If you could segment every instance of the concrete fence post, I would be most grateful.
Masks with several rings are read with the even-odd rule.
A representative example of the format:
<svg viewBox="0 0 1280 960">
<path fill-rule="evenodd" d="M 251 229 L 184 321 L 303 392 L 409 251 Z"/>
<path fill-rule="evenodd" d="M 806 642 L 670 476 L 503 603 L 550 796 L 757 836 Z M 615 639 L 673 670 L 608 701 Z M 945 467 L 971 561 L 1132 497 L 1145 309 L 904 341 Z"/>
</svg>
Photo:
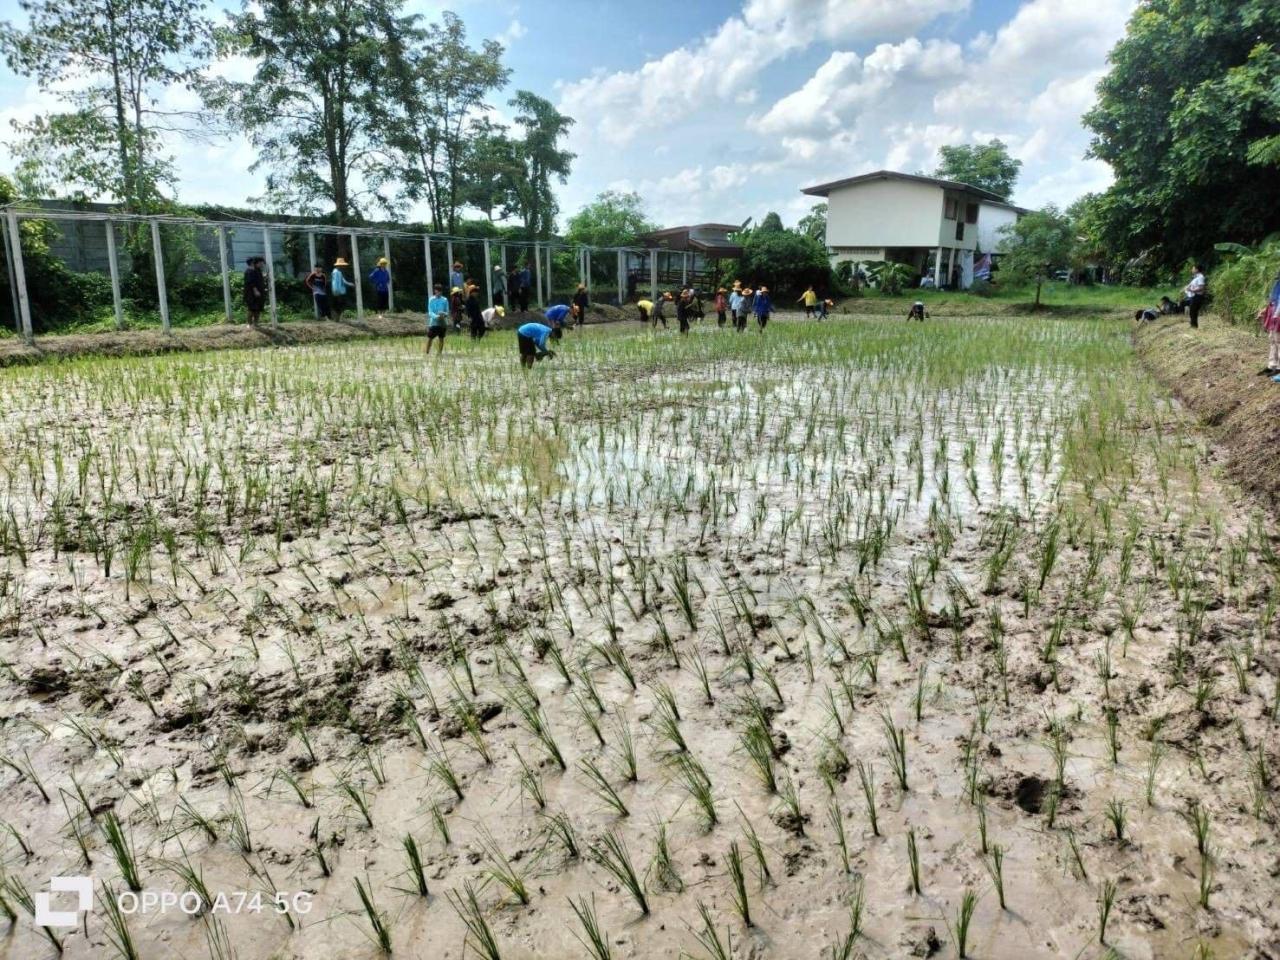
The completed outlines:
<svg viewBox="0 0 1280 960">
<path fill-rule="evenodd" d="M 358 238 L 355 233 L 349 234 L 352 253 L 352 264 L 356 305 L 356 312 L 357 320 L 363 320 L 362 276 L 359 258 Z"/>
<path fill-rule="evenodd" d="M 233 323 L 234 317 L 231 290 L 231 283 L 227 236 L 227 228 L 219 225 L 216 229 L 218 239 L 225 321 L 229 324 Z"/>
<path fill-rule="evenodd" d="M 392 271 L 389 237 L 384 234 L 383 239 L 383 256 L 388 262 L 388 271 L 390 275 L 388 289 L 388 313 L 394 312 L 395 308 L 394 303 L 394 274 Z"/>
<path fill-rule="evenodd" d="M 116 329 L 121 331 L 124 327 L 124 316 L 120 285 L 120 278 L 115 239 L 114 222 L 109 219 L 105 222 L 105 230 L 107 245 L 107 254 L 109 262 L 109 273 L 112 287 L 113 305 Z"/>
<path fill-rule="evenodd" d="M 17 214 L 10 209 L 7 214 L 12 250 L 12 260 L 18 296 L 21 331 L 24 340 L 30 344 L 33 337 L 31 312 L 21 245 L 21 236 Z"/>
<path fill-rule="evenodd" d="M 274 272 L 274 260 L 269 230 L 265 225 L 262 229 L 264 250 L 264 256 L 267 266 L 267 281 L 270 313 L 273 326 L 278 326 L 279 320 L 277 308 Z"/>
<path fill-rule="evenodd" d="M 159 309 L 164 332 L 169 333 L 171 328 L 163 255 L 160 227 L 159 222 L 151 219 L 150 223 L 157 288 Z"/>
</svg>

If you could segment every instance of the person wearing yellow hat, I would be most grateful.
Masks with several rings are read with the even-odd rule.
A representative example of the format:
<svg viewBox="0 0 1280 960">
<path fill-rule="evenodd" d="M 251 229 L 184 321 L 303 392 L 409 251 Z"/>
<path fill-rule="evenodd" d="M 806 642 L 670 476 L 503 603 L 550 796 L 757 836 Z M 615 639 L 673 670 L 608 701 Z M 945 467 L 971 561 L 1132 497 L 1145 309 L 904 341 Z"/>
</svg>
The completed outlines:
<svg viewBox="0 0 1280 960">
<path fill-rule="evenodd" d="M 377 318 L 382 320 L 389 307 L 391 284 L 391 275 L 389 269 L 389 262 L 387 258 L 383 257 L 378 259 L 375 268 L 369 275 L 369 279 L 374 289 L 378 314 Z"/>
<path fill-rule="evenodd" d="M 497 321 L 505 317 L 505 308 L 501 303 L 482 311 L 482 319 L 486 330 L 491 330 L 496 329 Z"/>
<path fill-rule="evenodd" d="M 753 311 L 755 299 L 755 292 L 749 287 L 743 286 L 741 293 L 741 299 L 738 311 L 735 316 L 735 326 L 738 332 L 744 332 L 746 328 L 748 318 Z"/>
<path fill-rule="evenodd" d="M 350 285 L 342 268 L 351 266 L 344 258 L 338 257 L 335 261 L 330 277 L 329 287 L 330 293 L 330 306 L 334 321 L 341 322 L 342 315 L 345 310 L 347 292 Z"/>
<path fill-rule="evenodd" d="M 578 327 L 582 327 L 585 323 L 585 317 L 587 309 L 589 305 L 589 296 L 586 285 L 579 283 L 576 291 L 572 298 L 572 303 L 573 313 Z"/>
</svg>

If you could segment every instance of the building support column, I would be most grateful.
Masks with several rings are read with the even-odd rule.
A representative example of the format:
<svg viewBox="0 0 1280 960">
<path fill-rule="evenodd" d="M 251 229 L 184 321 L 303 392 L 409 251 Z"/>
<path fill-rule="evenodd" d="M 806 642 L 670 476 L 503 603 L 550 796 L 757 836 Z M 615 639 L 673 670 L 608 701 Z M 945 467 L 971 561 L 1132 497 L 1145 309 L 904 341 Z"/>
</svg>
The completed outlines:
<svg viewBox="0 0 1280 960">
<path fill-rule="evenodd" d="M 656 306 L 658 298 L 658 249 L 651 249 L 649 252 L 650 261 L 651 287 L 651 299 Z"/>
<path fill-rule="evenodd" d="M 431 241 L 429 236 L 424 237 L 424 254 L 426 278 L 427 294 L 428 299 L 434 295 L 434 285 L 433 270 L 431 252 Z"/>
<path fill-rule="evenodd" d="M 488 308 L 494 307 L 491 253 L 491 247 L 489 239 L 483 240 L 483 253 L 485 280 L 485 286 Z"/>
<path fill-rule="evenodd" d="M 943 249 L 940 245 L 936 250 L 935 269 L 935 289 L 941 289 L 942 285 L 942 261 Z"/>
</svg>

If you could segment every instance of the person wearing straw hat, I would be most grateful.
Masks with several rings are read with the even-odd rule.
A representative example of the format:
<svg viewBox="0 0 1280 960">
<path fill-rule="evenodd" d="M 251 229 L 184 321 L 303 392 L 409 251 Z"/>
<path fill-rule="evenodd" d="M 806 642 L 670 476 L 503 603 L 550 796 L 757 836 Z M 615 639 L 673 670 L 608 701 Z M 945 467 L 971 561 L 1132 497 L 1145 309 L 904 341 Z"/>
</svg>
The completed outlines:
<svg viewBox="0 0 1280 960">
<path fill-rule="evenodd" d="M 573 313 L 576 320 L 576 324 L 580 329 L 585 323 L 585 316 L 589 303 L 589 296 L 585 284 L 579 283 L 572 299 Z"/>
<path fill-rule="evenodd" d="M 478 288 L 473 284 L 468 286 L 466 299 L 464 304 L 469 323 L 469 333 L 473 340 L 482 338 L 486 331 L 486 327 L 481 308 Z"/>
<path fill-rule="evenodd" d="M 465 310 L 465 302 L 464 293 L 461 285 L 455 285 L 451 288 L 449 297 L 452 326 L 455 332 L 461 332 L 462 326 L 462 320 Z"/>
<path fill-rule="evenodd" d="M 527 312 L 529 307 L 530 290 L 532 283 L 531 274 L 527 262 L 523 262 L 514 279 L 514 290 L 516 301 L 521 312 Z"/>
<path fill-rule="evenodd" d="M 752 288 L 744 286 L 742 289 L 740 307 L 735 319 L 735 325 L 738 332 L 745 332 L 749 316 L 752 314 L 756 295 Z"/>
<path fill-rule="evenodd" d="M 772 303 L 767 286 L 761 285 L 756 292 L 753 307 L 760 333 L 763 333 L 772 312 Z"/>
<path fill-rule="evenodd" d="M 482 318 L 486 330 L 494 330 L 497 326 L 497 321 L 505 317 L 505 308 L 501 303 L 482 311 Z"/>
<path fill-rule="evenodd" d="M 369 279 L 374 289 L 378 314 L 377 319 L 383 319 L 385 313 L 389 308 L 391 281 L 391 275 L 389 269 L 389 262 L 387 258 L 383 257 L 378 259 L 375 268 L 369 275 Z"/>
<path fill-rule="evenodd" d="M 433 287 L 433 294 L 427 304 L 427 328 L 426 351 L 430 353 L 433 341 L 438 340 L 438 355 L 442 354 L 444 342 L 448 327 L 448 320 L 450 312 L 450 302 L 443 294 L 443 287 L 437 282 Z"/>
<path fill-rule="evenodd" d="M 505 306 L 505 298 L 507 286 L 507 278 L 504 270 L 501 264 L 494 264 L 492 271 L 492 298 L 494 306 Z"/>
<path fill-rule="evenodd" d="M 332 315 L 335 321 L 341 322 L 346 305 L 346 295 L 349 287 L 349 283 L 342 269 L 351 265 L 344 258 L 338 257 L 335 261 L 330 277 L 329 285 Z"/>
<path fill-rule="evenodd" d="M 735 281 L 732 290 L 729 295 L 728 300 L 729 311 L 733 329 L 738 330 L 738 319 L 743 307 L 743 295 L 740 281 Z"/>
<path fill-rule="evenodd" d="M 658 322 L 661 322 L 664 329 L 668 329 L 668 325 L 665 315 L 665 306 L 673 300 L 670 291 L 662 293 L 654 304 L 650 314 L 652 322 L 652 329 L 656 330 Z"/>
<path fill-rule="evenodd" d="M 327 278 L 321 266 L 316 264 L 304 280 L 304 285 L 312 295 L 316 318 L 322 320 L 329 318 L 329 309 L 327 291 Z"/>
<path fill-rule="evenodd" d="M 689 321 L 691 308 L 690 292 L 686 289 L 681 291 L 679 296 L 676 300 L 676 316 L 679 332 L 687 335 L 691 326 Z"/>
<path fill-rule="evenodd" d="M 257 256 L 252 256 L 246 259 L 246 269 L 244 273 L 244 301 L 247 314 L 247 323 L 252 326 L 257 325 L 267 300 L 266 282 L 261 266 L 265 262 L 264 258 Z"/>
<path fill-rule="evenodd" d="M 449 282 L 451 288 L 463 289 L 465 279 L 463 271 L 463 264 L 459 261 L 455 261 L 452 265 Z"/>
</svg>

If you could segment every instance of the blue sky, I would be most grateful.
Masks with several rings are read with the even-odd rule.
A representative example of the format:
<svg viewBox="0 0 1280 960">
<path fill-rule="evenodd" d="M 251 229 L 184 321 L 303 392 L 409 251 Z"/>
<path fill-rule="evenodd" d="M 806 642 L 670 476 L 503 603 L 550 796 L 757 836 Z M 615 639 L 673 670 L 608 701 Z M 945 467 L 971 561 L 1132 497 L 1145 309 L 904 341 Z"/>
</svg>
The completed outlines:
<svg viewBox="0 0 1280 960">
<path fill-rule="evenodd" d="M 496 37 L 506 45 L 512 85 L 494 104 L 502 115 L 509 92 L 524 87 L 549 98 L 576 120 L 570 147 L 579 155 L 569 182 L 560 189 L 562 219 L 607 188 L 640 192 L 652 217 L 665 224 L 711 220 L 737 222 L 775 209 L 792 224 L 813 201 L 798 192 L 805 185 L 877 169 L 932 170 L 940 145 L 1002 137 L 1025 164 L 1015 199 L 1026 206 L 1068 202 L 1109 182 L 1108 168 L 1083 156 L 1089 140 L 1078 119 L 1091 103 L 1107 52 L 1122 34 L 1135 0 L 645 0 L 621 3 L 610 0 L 468 0 L 448 4 L 407 0 L 407 8 L 431 18 L 447 7 L 462 16 L 473 39 Z M 174 142 L 182 200 L 239 205 L 262 190 L 261 176 L 249 172 L 254 150 L 239 137 L 209 146 Z M 57 107 L 48 93 L 0 64 L 0 138 L 12 140 L 8 121 Z M 0 0 L 0 19 L 23 20 L 17 0 Z M 232 62 L 221 69 L 242 77 L 252 65 Z M 7 150 L 0 146 L 0 171 L 11 166 Z"/>
</svg>

